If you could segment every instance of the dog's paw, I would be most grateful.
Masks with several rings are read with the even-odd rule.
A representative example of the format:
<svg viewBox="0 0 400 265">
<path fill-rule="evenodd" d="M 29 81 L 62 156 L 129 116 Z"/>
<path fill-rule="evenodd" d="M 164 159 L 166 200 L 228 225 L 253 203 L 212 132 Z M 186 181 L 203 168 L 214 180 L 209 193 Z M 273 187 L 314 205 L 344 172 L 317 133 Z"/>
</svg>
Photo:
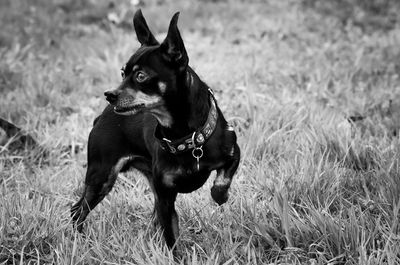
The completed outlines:
<svg viewBox="0 0 400 265">
<path fill-rule="evenodd" d="M 228 199 L 229 195 L 228 196 L 228 191 L 226 187 L 217 186 L 213 186 L 211 189 L 211 195 L 214 201 L 219 205 L 221 205 L 225 203 Z"/>
<path fill-rule="evenodd" d="M 73 228 L 79 232 L 79 233 L 83 234 L 83 222 L 81 219 L 82 213 L 82 209 L 81 205 L 77 203 L 73 206 L 72 206 L 70 211 L 71 215 Z"/>
</svg>

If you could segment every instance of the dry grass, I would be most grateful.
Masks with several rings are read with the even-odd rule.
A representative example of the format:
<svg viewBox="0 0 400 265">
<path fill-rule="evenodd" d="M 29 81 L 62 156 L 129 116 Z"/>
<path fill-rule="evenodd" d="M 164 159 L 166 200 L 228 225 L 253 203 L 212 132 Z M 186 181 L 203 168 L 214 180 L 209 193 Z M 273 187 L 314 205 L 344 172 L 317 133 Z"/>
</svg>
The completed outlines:
<svg viewBox="0 0 400 265">
<path fill-rule="evenodd" d="M 342 4 L 330 6 L 322 1 L 192 1 L 147 1 L 143 11 L 151 27 L 161 38 L 174 11 L 181 10 L 180 26 L 186 43 L 191 65 L 217 93 L 217 98 L 226 116 L 235 124 L 243 157 L 233 183 L 229 202 L 218 208 L 209 194 L 211 180 L 201 189 L 189 195 L 179 195 L 177 205 L 182 235 L 179 240 L 183 258 L 175 261 L 163 243 L 161 233 L 150 222 L 153 203 L 152 195 L 143 177 L 135 173 L 121 176 L 111 194 L 91 214 L 86 225 L 87 237 L 83 238 L 72 231 L 69 215 L 70 205 L 77 200 L 85 171 L 87 138 L 93 120 L 106 104 L 101 92 L 119 83 L 119 68 L 138 46 L 130 25 L 135 8 L 127 2 L 121 2 L 111 9 L 106 2 L 59 0 L 54 5 L 42 0 L 28 1 L 14 0 L 0 3 L 0 21 L 2 28 L 0 35 L 0 115 L 23 127 L 48 149 L 48 154 L 32 156 L 37 150 L 14 152 L 8 149 L 10 141 L 2 138 L 0 153 L 0 264 L 211 264 L 400 264 L 400 179 L 399 175 L 400 81 L 400 25 L 395 21 L 385 22 L 385 15 L 396 16 L 397 5 L 392 0 L 386 13 L 345 1 L 335 1 Z M 337 7 L 352 8 L 349 17 L 338 16 Z M 106 17 L 111 13 L 121 20 L 114 26 Z M 353 122 L 346 120 L 351 116 L 363 116 L 364 120 Z M 372 23 L 367 13 L 382 23 Z"/>
</svg>

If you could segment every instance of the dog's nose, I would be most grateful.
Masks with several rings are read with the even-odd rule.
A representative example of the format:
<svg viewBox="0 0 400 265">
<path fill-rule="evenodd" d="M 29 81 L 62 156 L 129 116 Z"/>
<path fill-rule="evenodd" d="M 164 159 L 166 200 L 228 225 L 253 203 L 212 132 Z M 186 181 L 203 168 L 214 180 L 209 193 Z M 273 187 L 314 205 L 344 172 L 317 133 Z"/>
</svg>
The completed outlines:
<svg viewBox="0 0 400 265">
<path fill-rule="evenodd" d="M 106 100 L 110 102 L 111 104 L 116 102 L 118 98 L 119 93 L 117 93 L 119 92 L 115 90 L 112 90 L 104 92 L 104 94 L 106 98 Z"/>
</svg>

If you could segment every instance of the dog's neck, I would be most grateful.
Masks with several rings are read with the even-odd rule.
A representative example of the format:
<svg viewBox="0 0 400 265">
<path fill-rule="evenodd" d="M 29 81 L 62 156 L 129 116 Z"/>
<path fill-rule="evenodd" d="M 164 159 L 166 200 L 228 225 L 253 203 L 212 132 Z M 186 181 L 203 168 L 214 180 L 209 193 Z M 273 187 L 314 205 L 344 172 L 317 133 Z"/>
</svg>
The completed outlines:
<svg viewBox="0 0 400 265">
<path fill-rule="evenodd" d="M 166 98 L 167 111 L 170 116 L 170 122 L 169 126 L 161 125 L 161 130 L 164 136 L 169 139 L 178 139 L 192 133 L 202 127 L 206 122 L 210 108 L 210 102 L 208 89 L 207 87 L 194 72 L 192 69 L 189 68 L 178 80 L 180 80 L 177 86 L 178 93 L 170 98 Z"/>
</svg>

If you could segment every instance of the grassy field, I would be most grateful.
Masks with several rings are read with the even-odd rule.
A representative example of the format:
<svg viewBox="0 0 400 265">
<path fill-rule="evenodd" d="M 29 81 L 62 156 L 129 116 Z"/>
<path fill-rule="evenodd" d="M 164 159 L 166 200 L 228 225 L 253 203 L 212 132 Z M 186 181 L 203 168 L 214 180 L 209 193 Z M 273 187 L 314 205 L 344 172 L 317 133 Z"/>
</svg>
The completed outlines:
<svg viewBox="0 0 400 265">
<path fill-rule="evenodd" d="M 45 156 L 39 149 L 15 150 L 0 129 L 0 264 L 331 264 L 400 264 L 400 74 L 400 8 L 396 1 L 323 0 L 247 1 L 234 0 L 206 1 L 120 1 L 114 4 L 110 1 L 34 0 L 3 0 L 0 4 L 0 115 L 29 132 L 47 151 Z M 93 120 L 107 104 L 102 93 L 120 82 L 120 68 L 138 46 L 131 22 L 134 11 L 140 7 L 159 40 L 163 38 L 170 18 L 175 11 L 182 11 L 179 24 L 193 68 L 215 91 L 221 109 L 236 128 L 242 153 L 241 164 L 232 184 L 229 201 L 219 208 L 211 199 L 210 189 L 214 173 L 204 187 L 191 194 L 178 196 L 177 207 L 181 230 L 179 242 L 183 257 L 175 261 L 163 242 L 161 232 L 151 224 L 153 197 L 144 177 L 135 172 L 120 176 L 113 191 L 90 215 L 87 222 L 85 238 L 72 230 L 69 214 L 70 206 L 78 199 L 85 175 L 87 139 Z"/>
</svg>

